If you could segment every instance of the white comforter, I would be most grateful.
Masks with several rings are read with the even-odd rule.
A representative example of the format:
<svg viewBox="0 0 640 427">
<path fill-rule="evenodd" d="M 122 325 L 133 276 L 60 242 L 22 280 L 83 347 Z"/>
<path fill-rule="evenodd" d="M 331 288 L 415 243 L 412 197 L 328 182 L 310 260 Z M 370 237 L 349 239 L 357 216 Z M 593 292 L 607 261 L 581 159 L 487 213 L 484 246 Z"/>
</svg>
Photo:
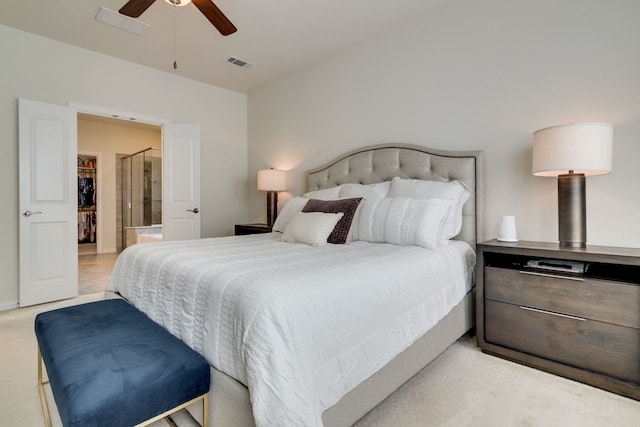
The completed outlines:
<svg viewBox="0 0 640 427">
<path fill-rule="evenodd" d="M 354 242 L 349 245 L 328 245 L 320 248 L 280 242 L 279 233 L 174 242 L 150 243 L 129 247 L 119 256 L 107 288 L 119 292 L 133 304 L 200 353 L 216 368 L 245 384 L 249 390 L 257 426 L 320 426 L 323 410 L 335 404 L 343 395 L 384 365 L 437 323 L 472 288 L 475 253 L 466 243 L 456 241 L 436 251 L 410 246 Z"/>
</svg>

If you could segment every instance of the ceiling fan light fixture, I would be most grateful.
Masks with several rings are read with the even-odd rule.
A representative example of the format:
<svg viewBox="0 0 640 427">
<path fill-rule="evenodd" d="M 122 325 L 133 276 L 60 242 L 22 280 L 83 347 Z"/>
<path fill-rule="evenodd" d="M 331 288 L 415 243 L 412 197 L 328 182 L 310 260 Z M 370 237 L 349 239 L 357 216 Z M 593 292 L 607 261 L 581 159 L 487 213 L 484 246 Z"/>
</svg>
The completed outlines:
<svg viewBox="0 0 640 427">
<path fill-rule="evenodd" d="M 181 7 L 184 6 L 189 5 L 187 4 L 191 3 L 191 0 L 165 0 L 165 2 L 173 6 Z"/>
<path fill-rule="evenodd" d="M 237 28 L 233 24 L 215 4 L 212 0 L 165 0 L 169 5 L 181 7 L 193 3 L 204 16 L 223 36 L 227 36 L 236 32 Z M 140 16 L 157 0 L 129 0 L 119 11 L 119 13 L 128 17 L 135 18 Z"/>
</svg>

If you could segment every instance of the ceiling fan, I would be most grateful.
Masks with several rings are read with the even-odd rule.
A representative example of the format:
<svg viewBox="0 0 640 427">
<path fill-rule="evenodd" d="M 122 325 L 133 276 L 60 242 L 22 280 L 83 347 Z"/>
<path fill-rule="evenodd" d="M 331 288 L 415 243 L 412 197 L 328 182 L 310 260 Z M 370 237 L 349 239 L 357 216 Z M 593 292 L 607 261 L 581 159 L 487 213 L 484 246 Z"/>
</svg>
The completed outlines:
<svg viewBox="0 0 640 427">
<path fill-rule="evenodd" d="M 174 6 L 183 6 L 192 2 L 200 11 L 216 28 L 224 37 L 237 31 L 237 29 L 218 7 L 210 0 L 164 0 L 168 3 Z M 118 12 L 122 14 L 134 18 L 138 17 L 156 1 L 154 0 L 129 0 Z"/>
</svg>

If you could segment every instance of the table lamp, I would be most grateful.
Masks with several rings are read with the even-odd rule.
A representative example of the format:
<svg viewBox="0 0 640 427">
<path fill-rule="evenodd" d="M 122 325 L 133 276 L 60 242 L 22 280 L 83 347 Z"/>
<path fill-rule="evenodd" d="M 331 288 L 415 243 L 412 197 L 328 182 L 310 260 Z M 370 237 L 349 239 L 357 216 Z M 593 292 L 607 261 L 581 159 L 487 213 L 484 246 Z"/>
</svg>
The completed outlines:
<svg viewBox="0 0 640 427">
<path fill-rule="evenodd" d="M 611 124 L 599 123 L 572 123 L 540 129 L 533 133 L 533 154 L 532 169 L 534 176 L 557 177 L 558 183 L 558 207 L 559 241 L 560 246 L 581 248 L 586 247 L 586 176 L 609 174 L 612 169 L 613 128 Z"/>
<path fill-rule="evenodd" d="M 261 191 L 267 191 L 267 221 L 268 225 L 272 226 L 277 218 L 277 203 L 278 197 L 277 192 L 286 190 L 286 171 L 279 170 L 271 168 L 271 169 L 258 170 L 257 181 L 257 189 Z"/>
</svg>

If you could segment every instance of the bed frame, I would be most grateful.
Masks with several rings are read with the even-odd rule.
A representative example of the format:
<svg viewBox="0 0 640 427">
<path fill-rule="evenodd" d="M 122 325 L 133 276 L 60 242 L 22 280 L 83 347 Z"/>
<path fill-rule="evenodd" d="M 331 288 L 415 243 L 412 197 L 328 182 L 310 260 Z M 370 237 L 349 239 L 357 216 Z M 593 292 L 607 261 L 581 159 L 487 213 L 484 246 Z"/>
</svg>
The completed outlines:
<svg viewBox="0 0 640 427">
<path fill-rule="evenodd" d="M 366 147 L 352 151 L 321 167 L 307 172 L 307 191 L 333 187 L 347 183 L 370 184 L 390 180 L 395 177 L 442 181 L 460 180 L 470 188 L 471 196 L 463 210 L 463 221 L 462 232 L 455 238 L 465 241 L 475 248 L 475 243 L 482 240 L 483 163 L 481 151 L 452 151 L 438 150 L 416 145 L 400 144 L 385 144 Z M 376 406 L 472 328 L 474 324 L 474 292 L 470 291 L 459 304 L 432 329 L 381 369 L 345 395 L 333 406 L 324 411 L 322 418 L 324 426 L 350 426 Z M 243 384 L 212 367 L 212 372 L 209 414 L 211 426 L 255 426 L 248 390 Z"/>
</svg>

